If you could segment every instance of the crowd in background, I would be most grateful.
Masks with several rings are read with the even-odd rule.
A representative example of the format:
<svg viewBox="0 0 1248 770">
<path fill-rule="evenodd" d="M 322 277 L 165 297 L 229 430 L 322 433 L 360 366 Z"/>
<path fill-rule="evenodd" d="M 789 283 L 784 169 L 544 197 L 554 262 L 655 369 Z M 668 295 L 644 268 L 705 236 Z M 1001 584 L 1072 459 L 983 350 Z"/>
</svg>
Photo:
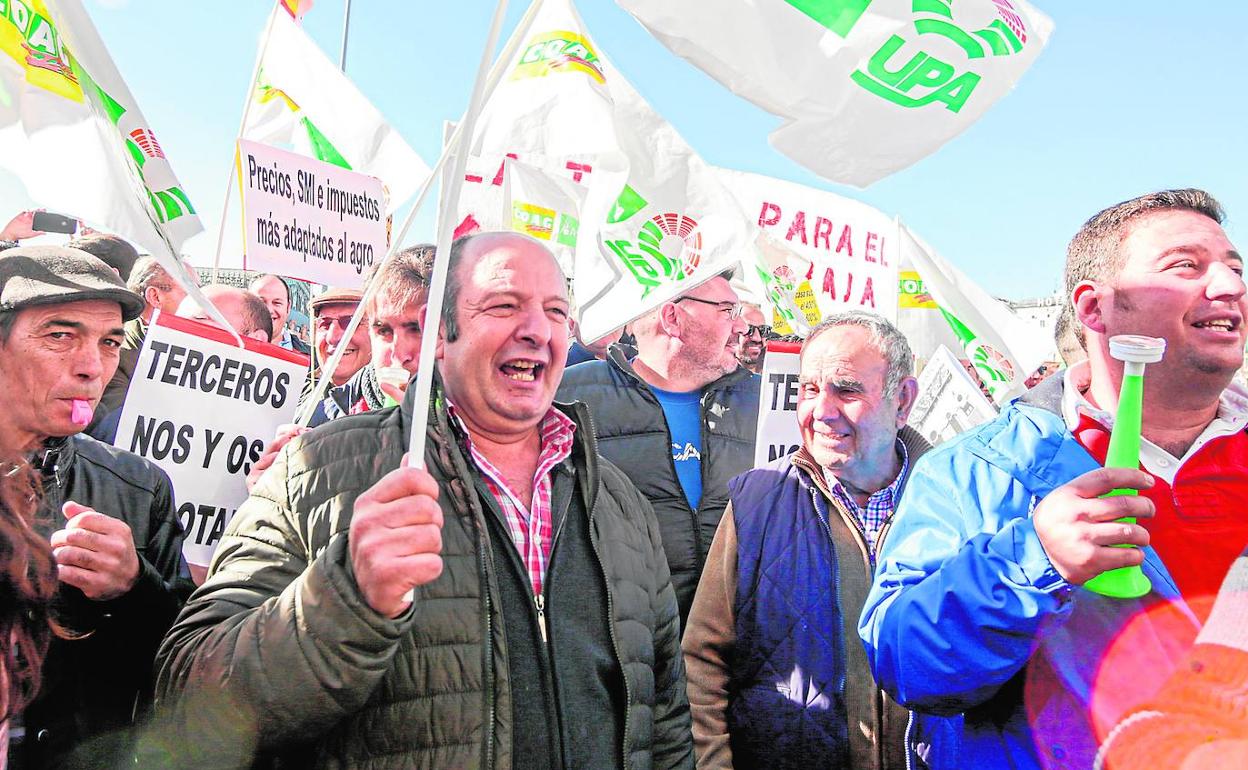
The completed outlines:
<svg viewBox="0 0 1248 770">
<path fill-rule="evenodd" d="M 310 375 L 295 425 L 283 426 L 248 474 L 249 499 L 235 514 L 207 570 L 187 566 L 169 478 L 151 462 L 111 445 L 156 312 L 216 323 L 159 261 L 115 237 L 91 232 L 59 245 L 21 245 L 39 234 L 24 211 L 0 235 L 0 503 L 0 768 L 85 767 L 823 767 L 874 768 L 1238 767 L 1248 765 L 1248 484 L 1248 392 L 1237 380 L 1248 332 L 1242 258 L 1225 235 L 1220 204 L 1201 190 L 1168 190 L 1123 202 L 1094 215 L 1070 242 L 1056 343 L 1065 364 L 1042 367 L 996 419 L 934 448 L 906 423 L 919 392 L 908 339 L 886 318 L 856 310 L 830 314 L 801 340 L 797 452 L 753 468 L 763 366 L 772 332 L 763 308 L 742 301 L 729 273 L 712 277 L 599 340 L 580 339 L 565 275 L 544 245 L 515 233 L 476 233 L 454 242 L 438 339 L 423 338 L 433 246 L 406 247 L 366 276 L 376 292 L 329 286 L 309 301 L 310 344 L 292 330 L 292 281 L 266 273 L 241 286 L 201 287 L 234 333 L 307 356 Z M 1124 372 L 1108 341 L 1120 333 L 1165 338 L 1167 353 L 1147 374 L 1140 468 L 1103 468 Z M 1083 586 L 1117 568 L 1139 568 L 1152 586 L 1142 596 L 1109 598 Z M 437 375 L 429 403 L 416 403 L 412 382 L 425 344 L 436 344 Z M 404 455 L 415 410 L 430 424 L 423 465 Z"/>
</svg>

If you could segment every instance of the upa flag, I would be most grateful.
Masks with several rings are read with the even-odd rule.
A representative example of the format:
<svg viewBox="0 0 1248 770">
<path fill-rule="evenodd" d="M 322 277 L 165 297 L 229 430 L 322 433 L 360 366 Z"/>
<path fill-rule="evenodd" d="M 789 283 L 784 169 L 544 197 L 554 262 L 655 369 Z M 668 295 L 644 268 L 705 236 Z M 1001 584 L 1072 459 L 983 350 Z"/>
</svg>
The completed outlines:
<svg viewBox="0 0 1248 770">
<path fill-rule="evenodd" d="M 712 170 L 646 102 L 603 55 L 569 0 L 546 0 L 500 82 L 484 106 L 470 148 L 471 163 L 484 171 L 466 177 L 466 199 L 472 199 L 471 184 L 503 183 L 502 163 L 506 156 L 589 187 L 579 217 L 573 280 L 580 324 L 586 339 L 598 338 L 719 273 L 739 267 L 746 256 L 754 260 L 754 233 L 738 204 Z M 596 184 L 593 176 L 608 174 L 613 182 Z"/>
<path fill-rule="evenodd" d="M 0 3 L 0 166 L 15 172 L 34 200 L 138 243 L 163 260 L 162 264 L 176 275 L 183 271 L 174 257 L 185 240 L 203 228 L 156 137 L 78 0 L 12 0 Z"/>
<path fill-rule="evenodd" d="M 911 265 L 921 278 L 924 287 L 953 331 L 967 356 L 998 405 L 1025 390 L 1025 380 L 1048 358 L 1053 342 L 1043 329 L 1020 318 L 1005 304 L 995 299 L 898 222 L 898 232 L 902 261 Z"/>
<path fill-rule="evenodd" d="M 829 180 L 864 187 L 930 154 L 982 116 L 992 104 L 1008 92 L 1036 59 L 1053 30 L 1052 21 L 1022 0 L 869 0 L 616 0 L 666 46 L 740 96 L 785 120 L 769 137 L 774 148 Z"/>
<path fill-rule="evenodd" d="M 288 13 L 274 13 L 267 45 L 262 43 L 263 53 L 255 91 L 248 97 L 253 101 L 241 138 L 268 144 L 284 144 L 316 159 L 382 179 L 389 193 L 386 211 L 390 214 L 416 193 L 429 173 L 429 167 L 346 76 L 336 67 Z"/>
</svg>

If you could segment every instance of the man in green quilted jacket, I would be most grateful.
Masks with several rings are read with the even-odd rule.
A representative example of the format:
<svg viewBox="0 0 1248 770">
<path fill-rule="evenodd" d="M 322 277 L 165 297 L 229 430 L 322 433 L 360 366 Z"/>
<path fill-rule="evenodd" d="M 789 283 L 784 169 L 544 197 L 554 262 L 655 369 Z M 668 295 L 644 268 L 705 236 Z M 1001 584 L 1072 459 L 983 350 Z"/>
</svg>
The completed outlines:
<svg viewBox="0 0 1248 770">
<path fill-rule="evenodd" d="M 263 758 L 284 767 L 369 768 L 693 768 L 693 757 L 675 598 L 652 509 L 622 472 L 598 456 L 584 405 L 553 405 L 568 346 L 568 300 L 564 279 L 552 254 L 536 241 L 514 233 L 483 233 L 459 240 L 452 249 L 437 358 L 441 381 L 430 404 L 415 405 L 413 387 L 401 406 L 343 418 L 295 439 L 283 450 L 230 524 L 202 586 L 165 639 L 157 662 L 162 725 L 144 744 L 144 756 L 177 767 L 247 767 Z M 406 466 L 404 454 L 413 408 L 429 409 L 425 471 Z"/>
</svg>

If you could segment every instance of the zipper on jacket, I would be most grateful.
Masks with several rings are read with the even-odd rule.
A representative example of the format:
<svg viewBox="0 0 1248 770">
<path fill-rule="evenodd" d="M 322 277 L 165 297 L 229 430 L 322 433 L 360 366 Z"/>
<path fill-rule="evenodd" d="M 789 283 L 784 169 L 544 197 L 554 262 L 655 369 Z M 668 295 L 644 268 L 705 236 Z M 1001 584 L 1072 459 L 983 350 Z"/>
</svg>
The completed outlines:
<svg viewBox="0 0 1248 770">
<path fill-rule="evenodd" d="M 478 519 L 478 552 L 484 610 L 484 627 L 485 635 L 482 644 L 486 686 L 484 692 L 487 705 L 487 720 L 485 726 L 486 766 L 487 770 L 494 767 L 494 728 L 496 709 L 494 690 L 496 686 L 493 655 L 492 609 L 490 596 L 489 576 L 486 549 L 490 548 L 485 531 L 486 522 Z"/>
<path fill-rule="evenodd" d="M 867 556 L 866 568 L 869 572 L 874 573 L 875 552 L 882 541 L 883 534 L 893 517 L 890 515 L 886 521 L 877 540 L 876 549 L 872 549 L 863 524 L 851 511 L 846 510 L 843 506 L 831 499 L 829 494 L 828 507 L 834 508 L 843 520 L 847 521 L 860 538 L 860 543 Z M 816 482 L 812 479 L 811 489 L 812 493 L 812 500 L 816 500 L 816 510 L 818 510 L 817 501 L 820 491 Z M 827 528 L 831 540 L 830 523 Z M 817 470 L 822 474 L 822 467 Z M 826 484 L 826 477 L 823 478 Z"/>
<path fill-rule="evenodd" d="M 544 644 L 549 644 L 545 612 L 545 603 L 544 596 L 540 593 L 534 593 L 534 603 L 536 608 L 539 630 Z"/>
<path fill-rule="evenodd" d="M 586 481 L 590 494 L 586 514 L 590 522 L 589 531 L 589 541 L 599 570 L 603 580 L 607 604 L 608 630 L 616 663 L 619 667 L 625 691 L 625 708 L 621 747 L 622 767 L 629 768 L 628 750 L 630 715 L 633 696 L 620 651 L 615 625 L 614 601 L 610 578 L 604 566 L 592 523 L 594 506 L 598 495 L 598 478 L 588 470 L 598 455 L 596 432 L 593 425 L 592 411 L 585 407 L 584 412 L 588 417 L 592 433 L 587 442 Z M 668 454 L 670 459 L 670 437 Z"/>
</svg>

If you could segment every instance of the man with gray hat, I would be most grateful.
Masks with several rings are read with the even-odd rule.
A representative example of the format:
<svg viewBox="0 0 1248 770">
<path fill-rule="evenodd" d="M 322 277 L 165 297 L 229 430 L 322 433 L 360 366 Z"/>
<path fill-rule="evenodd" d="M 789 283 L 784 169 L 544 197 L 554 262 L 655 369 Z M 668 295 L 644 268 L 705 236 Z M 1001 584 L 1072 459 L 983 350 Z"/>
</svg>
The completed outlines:
<svg viewBox="0 0 1248 770">
<path fill-rule="evenodd" d="M 10 767 L 120 767 L 133 752 L 128 727 L 147 698 L 155 649 L 192 587 L 181 553 L 182 539 L 168 476 L 149 461 L 82 435 L 116 366 L 124 334 L 123 323 L 138 316 L 144 304 L 105 263 L 83 251 L 55 245 L 10 249 L 0 254 L 0 390 L 6 402 L 0 413 L 0 447 L 7 456 L 25 455 L 41 472 L 43 499 L 37 527 L 49 537 L 61 581 L 53 609 L 60 633 L 45 658 L 42 689 L 11 734 Z"/>
</svg>

